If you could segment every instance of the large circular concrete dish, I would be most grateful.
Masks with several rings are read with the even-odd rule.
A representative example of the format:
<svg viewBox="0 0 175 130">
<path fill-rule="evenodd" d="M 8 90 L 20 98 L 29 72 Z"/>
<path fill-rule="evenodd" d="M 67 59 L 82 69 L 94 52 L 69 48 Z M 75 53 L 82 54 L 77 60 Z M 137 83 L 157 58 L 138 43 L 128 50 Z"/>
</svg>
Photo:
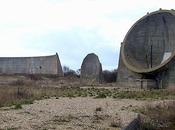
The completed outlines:
<svg viewBox="0 0 175 130">
<path fill-rule="evenodd" d="M 160 10 L 155 12 L 148 14 L 137 21 L 130 29 L 126 35 L 122 44 L 121 53 L 122 59 L 127 68 L 131 70 L 132 71 L 139 73 L 148 73 L 157 71 L 161 69 L 169 63 L 175 56 L 175 11 L 173 10 Z"/>
</svg>

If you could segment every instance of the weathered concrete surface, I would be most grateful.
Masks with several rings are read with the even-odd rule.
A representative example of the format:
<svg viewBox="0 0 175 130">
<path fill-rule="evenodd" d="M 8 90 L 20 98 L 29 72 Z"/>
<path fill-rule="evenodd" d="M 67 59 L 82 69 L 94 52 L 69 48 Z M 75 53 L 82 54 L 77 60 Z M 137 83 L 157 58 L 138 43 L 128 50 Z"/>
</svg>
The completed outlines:
<svg viewBox="0 0 175 130">
<path fill-rule="evenodd" d="M 60 61 L 58 55 L 58 54 L 50 56 L 32 57 L 0 57 L 0 73 L 3 74 L 58 74 L 59 76 L 63 76 L 63 73 Z"/>
<path fill-rule="evenodd" d="M 87 55 L 83 61 L 81 68 L 81 81 L 84 82 L 91 83 L 98 82 L 100 83 L 102 79 L 102 66 L 97 55 L 93 53 L 91 53 Z"/>
<path fill-rule="evenodd" d="M 141 127 L 141 123 L 139 114 L 135 114 L 135 115 L 132 119 L 131 118 L 129 123 L 128 121 L 128 124 L 120 130 L 142 130 Z"/>
<path fill-rule="evenodd" d="M 148 79 L 147 83 L 149 86 L 162 88 L 175 86 L 175 58 L 175 10 L 160 10 L 155 12 L 148 14 L 140 19 L 133 25 L 126 35 L 121 45 L 121 49 L 119 62 L 118 73 L 118 80 L 117 78 L 118 83 L 124 86 L 128 86 L 128 84 L 131 86 L 136 86 L 137 82 L 141 81 L 140 85 L 137 86 L 143 87 L 142 81 L 146 81 Z"/>
</svg>

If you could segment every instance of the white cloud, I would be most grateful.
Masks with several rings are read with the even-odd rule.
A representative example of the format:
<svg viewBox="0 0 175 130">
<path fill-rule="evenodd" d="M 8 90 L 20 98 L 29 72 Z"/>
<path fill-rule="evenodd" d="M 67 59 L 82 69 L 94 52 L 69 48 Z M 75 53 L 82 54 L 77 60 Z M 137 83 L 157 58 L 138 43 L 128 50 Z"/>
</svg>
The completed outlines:
<svg viewBox="0 0 175 130">
<path fill-rule="evenodd" d="M 98 44 L 104 44 L 100 46 L 107 46 L 112 49 L 120 47 L 120 43 L 123 39 L 126 33 L 133 23 L 138 19 L 148 12 L 156 10 L 160 8 L 167 9 L 174 8 L 175 2 L 174 0 L 164 1 L 166 0 L 124 0 L 120 1 L 114 0 L 0 0 L 0 46 L 1 44 L 0 52 L 0 56 L 10 56 L 41 55 L 47 54 L 50 52 L 48 50 L 42 51 L 37 48 L 26 48 L 25 44 L 29 44 L 25 39 L 42 38 L 47 33 L 54 30 L 56 32 L 69 31 L 78 28 L 86 30 L 96 30 L 96 32 L 109 42 L 103 42 Z M 87 34 L 85 32 L 82 36 Z M 38 43 L 29 43 L 31 44 L 36 44 Z M 86 36 L 83 37 L 86 38 Z"/>
</svg>

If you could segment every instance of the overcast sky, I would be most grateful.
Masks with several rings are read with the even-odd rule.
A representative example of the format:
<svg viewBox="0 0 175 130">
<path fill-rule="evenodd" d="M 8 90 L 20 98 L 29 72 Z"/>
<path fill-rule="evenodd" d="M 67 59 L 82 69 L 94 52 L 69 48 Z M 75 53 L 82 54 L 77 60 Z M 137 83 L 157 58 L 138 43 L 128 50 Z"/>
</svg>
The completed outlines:
<svg viewBox="0 0 175 130">
<path fill-rule="evenodd" d="M 160 8 L 165 9 L 171 9 L 175 8 L 175 0 L 0 0 L 0 57 L 15 56 L 27 56 L 50 55 L 54 54 L 58 52 L 62 65 L 66 65 L 75 70 L 80 68 L 83 58 L 89 53 L 95 52 L 99 57 L 104 69 L 112 70 L 117 68 L 118 64 L 120 45 L 124 38 L 124 37 L 128 30 L 137 20 L 148 12 L 156 11 Z"/>
</svg>

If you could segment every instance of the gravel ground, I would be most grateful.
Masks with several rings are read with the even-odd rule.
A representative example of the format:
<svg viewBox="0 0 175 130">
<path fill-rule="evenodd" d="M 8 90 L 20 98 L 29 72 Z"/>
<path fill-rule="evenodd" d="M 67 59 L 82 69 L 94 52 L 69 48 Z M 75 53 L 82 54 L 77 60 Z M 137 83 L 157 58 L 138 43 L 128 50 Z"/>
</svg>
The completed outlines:
<svg viewBox="0 0 175 130">
<path fill-rule="evenodd" d="M 30 105 L 22 105 L 22 109 L 16 110 L 9 108 L 1 108 L 0 113 L 0 129 L 5 130 L 17 129 L 18 130 L 115 130 L 120 129 L 121 126 L 125 126 L 130 120 L 136 116 L 136 113 L 132 112 L 133 109 L 144 106 L 147 101 L 141 101 L 126 99 L 114 99 L 110 98 L 100 99 L 95 99 L 88 97 L 83 98 L 79 97 L 77 98 L 60 98 L 58 99 L 54 98 L 37 101 Z"/>
</svg>

